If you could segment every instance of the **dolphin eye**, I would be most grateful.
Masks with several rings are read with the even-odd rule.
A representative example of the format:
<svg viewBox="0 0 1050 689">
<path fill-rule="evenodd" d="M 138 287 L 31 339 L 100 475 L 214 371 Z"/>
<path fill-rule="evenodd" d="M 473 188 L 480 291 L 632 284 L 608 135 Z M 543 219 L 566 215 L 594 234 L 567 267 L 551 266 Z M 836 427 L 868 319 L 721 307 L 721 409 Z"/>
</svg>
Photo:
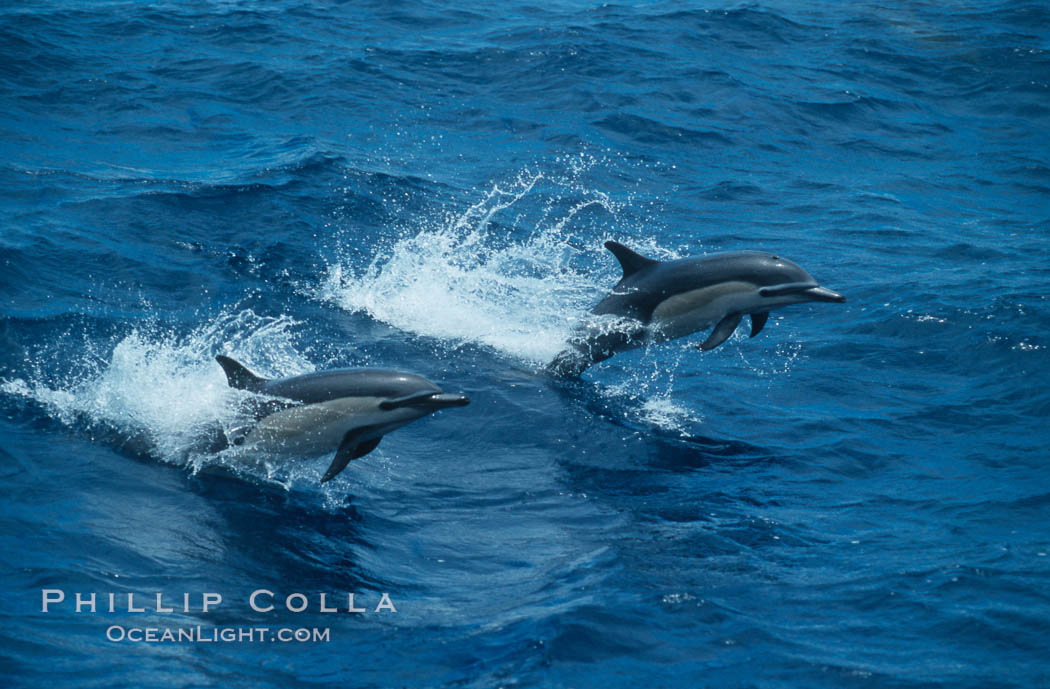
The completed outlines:
<svg viewBox="0 0 1050 689">
<path fill-rule="evenodd" d="M 774 260 L 779 260 L 780 257 L 777 255 L 773 255 L 770 257 Z"/>
</svg>

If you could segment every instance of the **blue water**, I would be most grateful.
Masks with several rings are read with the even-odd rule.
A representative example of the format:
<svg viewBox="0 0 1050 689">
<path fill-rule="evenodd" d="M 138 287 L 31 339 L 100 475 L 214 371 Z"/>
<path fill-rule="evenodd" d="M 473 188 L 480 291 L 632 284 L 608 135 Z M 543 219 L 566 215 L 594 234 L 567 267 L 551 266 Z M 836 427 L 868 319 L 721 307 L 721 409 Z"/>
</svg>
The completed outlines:
<svg viewBox="0 0 1050 689">
<path fill-rule="evenodd" d="M 1050 687 L 1050 431 L 1050 12 L 1044 2 L 490 3 L 209 2 L 10 2 L 0 9 L 0 521 L 0 679 L 4 686 L 154 687 Z M 616 356 L 574 381 L 554 381 L 540 370 L 619 275 L 607 238 L 663 258 L 745 249 L 782 252 L 850 301 L 780 309 L 755 340 L 742 331 L 715 351 L 697 352 L 702 335 Z M 281 462 L 201 450 L 202 430 L 235 413 L 215 353 L 231 354 L 268 376 L 355 365 L 413 370 L 474 401 L 406 426 L 322 488 L 328 456 Z M 328 627 L 328 643 L 150 643 L 106 640 L 108 627 Z M 69 601 L 43 614 L 41 589 L 148 596 L 222 593 L 217 611 L 76 614 Z M 309 595 L 310 611 L 254 613 L 245 602 L 254 589 Z M 319 593 L 353 592 L 368 614 L 319 613 Z M 388 592 L 397 614 L 372 610 Z"/>
</svg>

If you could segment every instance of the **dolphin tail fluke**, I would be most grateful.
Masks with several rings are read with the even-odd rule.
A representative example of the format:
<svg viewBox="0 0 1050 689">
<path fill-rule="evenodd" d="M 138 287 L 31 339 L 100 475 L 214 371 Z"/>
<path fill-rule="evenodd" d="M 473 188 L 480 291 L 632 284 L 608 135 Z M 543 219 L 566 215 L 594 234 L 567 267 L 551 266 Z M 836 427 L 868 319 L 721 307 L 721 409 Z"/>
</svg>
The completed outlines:
<svg viewBox="0 0 1050 689">
<path fill-rule="evenodd" d="M 577 377 L 593 364 L 607 360 L 617 352 L 638 345 L 645 336 L 645 329 L 634 320 L 626 324 L 622 323 L 618 324 L 619 329 L 599 329 L 589 335 L 579 335 L 570 339 L 567 348 L 558 354 L 545 369 L 555 375 L 567 377 Z"/>
<path fill-rule="evenodd" d="M 754 337 L 764 328 L 769 316 L 769 312 L 762 312 L 758 313 L 754 313 L 750 314 L 751 320 L 751 328 L 750 337 Z"/>
<path fill-rule="evenodd" d="M 326 483 L 342 472 L 351 461 L 366 455 L 376 449 L 381 440 L 382 435 L 362 442 L 361 438 L 374 428 L 370 426 L 350 430 L 343 438 L 329 467 L 322 478 L 320 483 Z"/>
<path fill-rule="evenodd" d="M 216 360 L 221 366 L 226 374 L 229 386 L 238 389 L 251 391 L 255 391 L 264 384 L 268 380 L 253 373 L 243 365 L 231 358 L 223 355 L 216 355 Z"/>
<path fill-rule="evenodd" d="M 625 246 L 617 242 L 611 240 L 605 242 L 604 246 L 612 252 L 619 262 L 623 271 L 623 277 L 620 279 L 625 279 L 637 272 L 645 268 L 659 263 L 659 261 L 645 257 Z"/>
<path fill-rule="evenodd" d="M 708 337 L 698 348 L 703 351 L 705 351 L 715 348 L 727 340 L 734 332 L 742 320 L 742 314 L 730 314 L 723 318 L 716 326 L 712 332 Z"/>
<path fill-rule="evenodd" d="M 547 372 L 557 376 L 577 378 L 594 362 L 580 351 L 574 348 L 569 348 L 559 353 L 546 367 Z"/>
</svg>

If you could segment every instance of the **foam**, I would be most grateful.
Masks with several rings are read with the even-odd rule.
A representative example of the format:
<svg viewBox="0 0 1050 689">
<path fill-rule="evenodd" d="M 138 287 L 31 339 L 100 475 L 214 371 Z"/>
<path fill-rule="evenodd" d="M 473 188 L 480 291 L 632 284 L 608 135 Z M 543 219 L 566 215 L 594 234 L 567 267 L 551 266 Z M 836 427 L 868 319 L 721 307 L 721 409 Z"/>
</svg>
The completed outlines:
<svg viewBox="0 0 1050 689">
<path fill-rule="evenodd" d="M 131 331 L 113 345 L 91 343 L 77 356 L 70 371 L 47 375 L 41 363 L 63 357 L 59 351 L 39 350 L 29 355 L 29 368 L 34 371 L 26 377 L 0 380 L 0 391 L 38 404 L 52 417 L 69 426 L 108 431 L 114 438 L 134 442 L 134 447 L 167 462 L 186 466 L 195 471 L 214 464 L 240 466 L 234 453 L 210 453 L 206 445 L 216 431 L 225 432 L 244 422 L 236 403 L 248 393 L 230 389 L 221 368 L 212 359 L 219 351 L 253 363 L 261 373 L 293 374 L 311 371 L 312 365 L 295 350 L 292 333 L 297 323 L 288 317 L 260 317 L 248 310 L 222 316 L 182 336 L 157 326 L 144 326 Z M 264 475 L 273 476 L 272 467 Z"/>
<path fill-rule="evenodd" d="M 576 183 L 537 172 L 524 171 L 507 185 L 493 185 L 483 197 L 462 213 L 427 222 L 376 256 L 365 270 L 355 274 L 345 262 L 331 266 L 317 296 L 352 312 L 362 312 L 407 332 L 449 341 L 484 345 L 510 355 L 533 367 L 545 365 L 562 349 L 577 323 L 587 317 L 587 309 L 608 284 L 608 277 L 578 269 L 584 251 L 569 227 L 580 212 L 602 212 L 613 222 L 619 207 L 603 193 L 583 189 Z M 497 216 L 511 214 L 521 205 L 537 206 L 543 207 L 545 218 L 527 237 L 514 236 L 505 226 L 493 223 Z"/>
</svg>

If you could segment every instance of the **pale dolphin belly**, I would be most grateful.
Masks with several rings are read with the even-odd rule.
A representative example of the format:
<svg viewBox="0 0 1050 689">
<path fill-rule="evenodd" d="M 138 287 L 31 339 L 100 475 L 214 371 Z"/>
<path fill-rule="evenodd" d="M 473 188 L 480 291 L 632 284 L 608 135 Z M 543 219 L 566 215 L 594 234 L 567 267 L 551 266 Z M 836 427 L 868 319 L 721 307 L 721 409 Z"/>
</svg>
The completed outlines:
<svg viewBox="0 0 1050 689">
<path fill-rule="evenodd" d="M 386 398 L 372 397 L 347 397 L 320 403 L 300 406 L 276 412 L 261 419 L 246 436 L 243 447 L 262 452 L 311 456 L 331 453 L 337 448 L 348 431 L 365 426 L 375 427 L 376 431 L 361 440 L 378 437 L 419 418 L 420 414 L 416 410 L 409 408 L 382 410 L 378 405 Z"/>
<path fill-rule="evenodd" d="M 758 293 L 755 284 L 741 281 L 729 281 L 674 295 L 661 302 L 653 311 L 649 324 L 650 341 L 659 342 L 683 337 L 715 325 L 728 314 L 749 312 L 760 305 Z"/>
</svg>

